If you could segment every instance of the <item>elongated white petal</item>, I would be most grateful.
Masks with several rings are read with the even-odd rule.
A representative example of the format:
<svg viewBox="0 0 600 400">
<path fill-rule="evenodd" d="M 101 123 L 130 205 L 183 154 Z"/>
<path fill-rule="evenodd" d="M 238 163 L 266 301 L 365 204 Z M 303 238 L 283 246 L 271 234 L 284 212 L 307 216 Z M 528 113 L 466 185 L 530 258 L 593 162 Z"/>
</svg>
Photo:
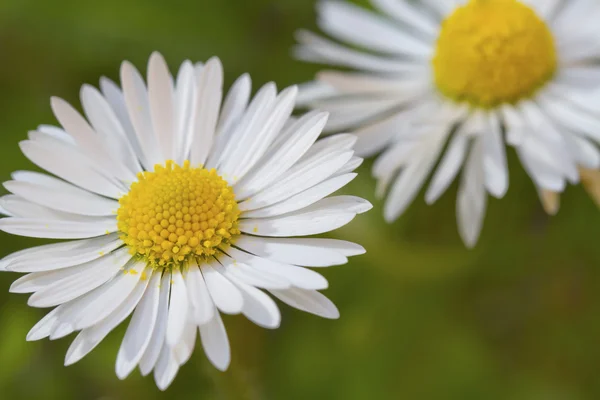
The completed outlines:
<svg viewBox="0 0 600 400">
<path fill-rule="evenodd" d="M 20 143 L 21 149 L 27 158 L 41 168 L 57 176 L 82 188 L 101 195 L 111 198 L 119 198 L 124 193 L 124 189 L 121 185 L 97 170 L 87 157 L 80 153 L 76 148 L 56 142 L 43 144 L 35 141 L 24 141 Z M 74 164 L 78 168 L 72 168 Z M 69 160 L 68 164 L 63 161 Z"/>
<path fill-rule="evenodd" d="M 233 281 L 240 290 L 244 299 L 244 306 L 242 312 L 249 320 L 262 327 L 269 329 L 275 329 L 279 327 L 281 320 L 281 315 L 279 309 L 273 300 L 263 292 L 232 277 Z"/>
<path fill-rule="evenodd" d="M 270 184 L 289 169 L 308 149 L 314 142 L 321 132 L 327 120 L 327 114 L 314 112 L 307 114 L 299 119 L 289 128 L 291 131 L 288 138 L 278 144 L 275 143 L 269 158 L 259 165 L 244 178 L 236 184 L 236 193 L 239 199 L 246 198 L 253 195 Z"/>
<path fill-rule="evenodd" d="M 254 236 L 242 235 L 236 241 L 236 246 L 249 252 L 262 257 L 285 263 L 315 267 L 325 267 L 347 263 L 347 256 L 352 256 L 366 253 L 363 247 L 356 244 L 344 241 L 332 239 L 298 238 L 261 238 Z"/>
<path fill-rule="evenodd" d="M 227 248 L 228 255 L 223 254 L 219 256 L 220 263 L 224 266 L 223 273 L 228 279 L 235 278 L 236 281 L 240 281 L 248 285 L 266 289 L 285 289 L 291 287 L 291 282 L 285 277 L 266 271 L 255 268 L 251 259 L 252 256 L 233 248 Z"/>
<path fill-rule="evenodd" d="M 223 68 L 219 59 L 215 57 L 209 60 L 204 68 L 198 81 L 197 97 L 194 124 L 194 139 L 191 150 L 191 162 L 194 164 L 204 164 L 207 158 L 214 139 L 215 131 L 218 118 L 222 95 L 223 75 Z"/>
<path fill-rule="evenodd" d="M 104 216 L 113 215 L 119 207 L 118 202 L 94 194 L 55 178 L 42 174 L 32 172 L 24 174 L 30 174 L 35 175 L 35 183 L 17 180 L 3 183 L 6 189 L 15 194 L 32 202 L 51 208 L 62 211 L 78 214 L 94 216 Z M 24 175 L 17 173 L 17 177 Z"/>
<path fill-rule="evenodd" d="M 52 108 L 57 118 L 68 133 L 75 138 L 76 143 L 83 153 L 101 167 L 103 171 L 109 172 L 111 176 L 124 180 L 130 180 L 136 177 L 118 160 L 116 160 L 110 155 L 100 137 L 89 124 L 70 104 L 59 98 L 53 97 L 51 101 Z"/>
<path fill-rule="evenodd" d="M 178 371 L 179 367 L 172 350 L 166 345 L 163 346 L 154 370 L 154 378 L 158 388 L 163 391 L 167 389 L 174 379 Z"/>
<path fill-rule="evenodd" d="M 174 160 L 180 165 L 189 157 L 189 150 L 193 139 L 194 119 L 194 114 L 196 107 L 196 78 L 194 66 L 188 59 L 181 66 L 178 73 L 175 86 L 174 102 L 175 122 L 175 131 L 172 139 L 175 156 Z"/>
<path fill-rule="evenodd" d="M 96 238 L 88 239 L 44 245 L 20 251 L 9 256 L 7 269 L 16 272 L 35 272 L 48 271 L 72 266 L 85 263 L 101 257 L 122 245 L 121 241 L 117 234 L 111 234 Z"/>
<path fill-rule="evenodd" d="M 484 149 L 483 162 L 483 166 L 485 174 L 485 184 L 488 191 L 494 196 L 498 198 L 502 198 L 508 189 L 508 174 L 504 143 L 502 136 L 500 122 L 496 113 L 489 113 L 487 117 L 489 130 L 482 136 Z"/>
<path fill-rule="evenodd" d="M 144 167 L 153 167 L 146 159 L 129 116 L 123 93 L 116 83 L 105 77 L 100 78 L 100 86 L 102 93 L 116 116 L 124 130 L 127 141 L 131 146 L 137 158 Z"/>
<path fill-rule="evenodd" d="M 432 51 L 432 46 L 399 29 L 387 19 L 347 2 L 337 1 L 324 1 L 318 4 L 318 24 L 323 31 L 348 43 L 382 52 L 421 58 L 429 57 Z"/>
<path fill-rule="evenodd" d="M 51 333 L 52 329 L 58 320 L 58 317 L 62 307 L 57 307 L 44 316 L 28 333 L 26 337 L 26 341 L 34 341 L 42 339 L 49 336 Z"/>
<path fill-rule="evenodd" d="M 78 298 L 69 304 L 72 311 L 64 320 L 68 322 L 75 330 L 88 328 L 94 325 L 108 316 L 118 308 L 127 298 L 132 293 L 144 272 L 144 265 L 138 263 L 130 266 L 122 273 L 117 274 L 115 278 L 87 294 Z"/>
<path fill-rule="evenodd" d="M 74 239 L 94 237 L 117 231 L 115 218 L 97 221 L 93 223 L 87 222 L 79 222 L 48 220 L 9 217 L 0 220 L 0 230 L 16 235 L 41 238 L 66 239 Z"/>
<path fill-rule="evenodd" d="M 451 140 L 447 150 L 438 167 L 436 172 L 433 177 L 425 197 L 428 204 L 435 202 L 446 190 L 452 182 L 458 173 L 464 161 L 467 151 L 468 140 L 467 136 L 458 131 Z"/>
<path fill-rule="evenodd" d="M 153 52 L 150 58 L 148 66 L 148 96 L 151 120 L 160 148 L 165 159 L 175 159 L 176 155 L 176 150 L 173 135 L 175 127 L 174 92 L 172 78 L 170 74 L 165 60 L 159 53 Z"/>
<path fill-rule="evenodd" d="M 149 280 L 140 280 L 132 292 L 120 306 L 112 313 L 108 317 L 91 327 L 83 330 L 80 333 L 72 343 L 67 352 L 65 359 L 65 366 L 70 365 L 78 361 L 94 349 L 109 333 L 129 316 L 137 305 L 145 292 Z"/>
<path fill-rule="evenodd" d="M 461 236 L 467 247 L 473 247 L 477 242 L 483 223 L 487 200 L 487 195 L 485 189 L 485 180 L 483 166 L 483 148 L 482 139 L 478 139 L 475 143 L 467 161 L 462 177 L 461 183 L 457 200 L 457 215 L 459 230 Z"/>
<path fill-rule="evenodd" d="M 208 322 L 206 324 L 200 325 L 199 329 L 203 348 L 210 362 L 219 370 L 224 371 L 228 368 L 231 358 L 229 342 L 225 328 L 218 312 L 215 311 L 212 319 Z"/>
<path fill-rule="evenodd" d="M 294 286 L 304 289 L 319 290 L 328 288 L 328 284 L 327 280 L 317 272 L 301 267 L 279 263 L 263 258 L 251 255 L 232 248 L 228 251 L 233 258 L 247 264 L 253 268 L 263 273 L 280 277 L 288 281 Z"/>
<path fill-rule="evenodd" d="M 244 201 L 239 204 L 240 210 L 245 211 L 265 207 L 286 199 L 311 187 L 321 182 L 331 176 L 345 164 L 353 155 L 353 151 L 348 151 L 328 153 L 324 151 L 297 164 L 285 173 L 283 177 L 270 186 L 254 196 Z"/>
<path fill-rule="evenodd" d="M 221 166 L 220 170 L 226 175 L 232 176 L 234 183 L 244 177 L 248 171 L 258 163 L 281 130 L 293 111 L 295 98 L 298 92 L 296 85 L 286 89 L 278 95 L 274 102 L 268 118 L 263 122 L 263 126 L 258 128 L 256 132 L 250 131 L 243 137 L 240 140 L 238 151 L 233 153 Z M 245 149 L 241 153 L 239 149 Z M 249 132 L 252 132 L 250 137 Z"/>
<path fill-rule="evenodd" d="M 105 283 L 113 277 L 131 258 L 128 249 L 120 249 L 106 256 L 100 258 L 78 267 L 72 267 L 80 269 L 79 273 L 68 276 L 51 283 L 38 291 L 29 298 L 28 305 L 35 307 L 52 307 L 67 302 L 87 293 Z"/>
<path fill-rule="evenodd" d="M 298 210 L 311 205 L 341 188 L 357 176 L 353 173 L 334 177 L 312 187 L 302 192 L 283 201 L 267 207 L 242 213 L 243 218 L 262 218 L 276 216 Z"/>
<path fill-rule="evenodd" d="M 260 133 L 267 123 L 276 101 L 277 90 L 274 83 L 267 83 L 258 92 L 251 102 L 244 115 L 240 120 L 225 147 L 218 166 L 220 172 L 228 181 L 234 182 L 237 180 L 231 175 L 237 162 L 244 156 L 245 149 L 249 147 Z"/>
<path fill-rule="evenodd" d="M 242 117 L 249 103 L 252 85 L 250 75 L 244 74 L 234 82 L 225 99 L 222 108 L 217 127 L 217 134 L 215 138 L 215 142 L 211 152 L 208 157 L 206 164 L 207 168 L 215 168 L 220 162 L 221 157 L 226 146 L 235 130 L 236 125 Z"/>
<path fill-rule="evenodd" d="M 166 341 L 167 345 L 174 348 L 181 339 L 188 317 L 189 300 L 185 282 L 180 270 L 173 270 L 171 287 L 169 311 L 167 322 Z"/>
<path fill-rule="evenodd" d="M 444 135 L 434 135 L 428 141 L 424 143 L 422 148 L 418 149 L 423 152 L 403 170 L 392 187 L 390 193 L 386 202 L 384 212 L 386 220 L 389 222 L 393 221 L 399 217 L 413 200 L 422 186 L 427 176 L 433 167 L 443 143 Z"/>
<path fill-rule="evenodd" d="M 236 314 L 241 312 L 243 305 L 243 299 L 241 294 L 237 288 L 226 278 L 215 269 L 220 267 L 214 262 L 210 264 L 202 264 L 200 268 L 212 299 L 217 308 L 222 312 L 229 314 Z"/>
<path fill-rule="evenodd" d="M 123 94 L 128 114 L 135 132 L 146 162 L 145 168 L 152 170 L 155 164 L 162 164 L 164 160 L 152 123 L 149 99 L 145 83 L 136 68 L 128 62 L 123 62 L 120 73 L 123 90 Z"/>
<path fill-rule="evenodd" d="M 281 290 L 271 290 L 270 292 L 276 297 L 285 303 L 297 309 L 330 319 L 335 319 L 339 318 L 339 312 L 336 306 L 326 297 L 317 291 L 292 288 L 293 289 Z"/>
<path fill-rule="evenodd" d="M 152 336 L 147 348 L 142 357 L 139 364 L 140 371 L 143 376 L 148 375 L 156 365 L 158 359 L 165 340 L 165 335 L 167 327 L 167 323 L 169 308 L 169 302 L 171 283 L 170 285 L 171 275 L 168 271 L 163 273 L 160 283 L 159 304 L 157 314 L 157 318 L 152 332 Z"/>
<path fill-rule="evenodd" d="M 186 363 L 190 358 L 192 354 L 195 347 L 198 330 L 198 325 L 190 319 L 187 320 L 182 337 L 178 344 L 172 349 L 175 358 L 177 362 L 180 366 Z"/>
<path fill-rule="evenodd" d="M 128 118 L 127 122 L 119 121 L 118 112 L 113 109 L 109 101 L 95 88 L 89 85 L 83 85 L 80 94 L 82 106 L 89 121 L 94 129 L 101 138 L 109 153 L 116 160 L 128 169 L 127 174 L 130 180 L 134 180 L 137 173 L 142 171 L 138 159 L 139 155 L 135 152 L 135 147 L 125 130 L 130 129 Z M 116 88 L 120 97 L 123 97 L 118 88 Z"/>
<path fill-rule="evenodd" d="M 212 319 L 215 308 L 206 284 L 198 266 L 194 259 L 189 265 L 186 280 L 188 294 L 191 307 L 190 313 L 196 324 L 201 325 Z"/>
<path fill-rule="evenodd" d="M 154 273 L 148 285 L 148 287 L 136 309 L 126 332 L 117 356 L 116 367 L 116 373 L 119 378 L 123 379 L 129 375 L 140 361 L 150 343 L 158 315 L 159 307 L 161 273 Z"/>
</svg>

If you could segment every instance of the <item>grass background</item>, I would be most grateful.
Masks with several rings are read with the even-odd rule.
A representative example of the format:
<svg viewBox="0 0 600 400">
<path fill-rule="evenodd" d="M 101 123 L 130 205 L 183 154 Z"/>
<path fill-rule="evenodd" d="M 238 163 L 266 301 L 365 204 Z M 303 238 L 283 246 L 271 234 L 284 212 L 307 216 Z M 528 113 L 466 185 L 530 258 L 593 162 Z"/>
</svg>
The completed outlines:
<svg viewBox="0 0 600 400">
<path fill-rule="evenodd" d="M 600 382 L 598 378 L 600 323 L 600 220 L 598 210 L 580 187 L 570 187 L 563 197 L 560 214 L 551 218 L 544 215 L 532 185 L 513 155 L 509 152 L 511 189 L 503 200 L 491 200 L 480 243 L 474 251 L 466 251 L 459 239 L 454 218 L 456 185 L 433 207 L 427 207 L 420 196 L 400 220 L 390 226 L 383 222 L 381 204 L 374 199 L 368 161 L 347 191 L 372 200 L 376 208 L 336 233 L 336 237 L 362 243 L 369 253 L 324 272 L 332 287 L 325 292 L 339 307 L 343 317 L 338 321 L 327 321 L 283 306 L 283 325 L 276 331 L 261 330 L 241 317 L 225 317 L 233 352 L 233 363 L 226 374 L 214 370 L 198 348 L 166 393 L 158 392 L 151 378 L 142 378 L 137 371 L 122 383 L 114 375 L 114 361 L 124 330 L 122 325 L 86 358 L 70 368 L 61 366 L 70 339 L 26 343 L 25 334 L 45 312 L 27 307 L 25 295 L 9 295 L 8 287 L 17 274 L 0 274 L 0 397 L 10 399 L 319 399 L 458 399 L 571 400 L 600 398 Z M 229 0 L 211 1 L 107 0 L 95 2 L 71 1 L 2 0 L 0 8 L 0 180 L 9 180 L 11 170 L 34 168 L 18 150 L 17 143 L 40 123 L 55 123 L 48 103 L 53 94 L 78 105 L 79 86 L 84 83 L 96 84 L 101 74 L 117 80 L 119 63 L 126 58 L 143 70 L 152 50 L 161 50 L 174 70 L 184 59 L 203 60 L 218 54 L 225 66 L 227 87 L 240 73 L 251 72 L 255 89 L 273 79 L 280 88 L 310 79 L 319 68 L 294 61 L 289 55 L 295 29 L 315 26 L 312 0 Z M 0 232 L 0 256 L 42 242 L 34 239 L 14 237 Z"/>
</svg>

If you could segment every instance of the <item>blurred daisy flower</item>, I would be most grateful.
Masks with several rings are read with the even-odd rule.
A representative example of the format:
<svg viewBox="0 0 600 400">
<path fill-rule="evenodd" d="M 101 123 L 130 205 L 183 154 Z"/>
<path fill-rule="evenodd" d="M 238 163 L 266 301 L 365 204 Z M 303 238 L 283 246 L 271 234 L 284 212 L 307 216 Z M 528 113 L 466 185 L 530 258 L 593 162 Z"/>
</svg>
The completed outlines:
<svg viewBox="0 0 600 400">
<path fill-rule="evenodd" d="M 133 313 L 117 356 L 116 375 L 123 380 L 138 365 L 143 376 L 153 371 L 159 389 L 167 388 L 180 368 L 192 355 L 198 331 L 207 357 L 221 371 L 230 364 L 230 348 L 220 313 L 243 315 L 263 328 L 277 328 L 281 322 L 278 306 L 262 289 L 295 308 L 327 318 L 339 318 L 338 309 L 318 291 L 329 286 L 323 275 L 303 267 L 326 267 L 347 262 L 347 257 L 363 253 L 363 248 L 350 242 L 321 238 L 295 238 L 324 233 L 349 223 L 356 215 L 372 208 L 366 200 L 351 196 L 328 196 L 356 177 L 353 171 L 361 161 L 353 155 L 354 136 L 336 135 L 316 142 L 327 119 L 326 113 L 312 112 L 293 121 L 289 120 L 298 90 L 294 86 L 279 93 L 271 82 L 262 87 L 251 101 L 251 79 L 245 74 L 236 81 L 221 106 L 223 75 L 221 62 L 214 57 L 204 65 L 184 61 L 174 81 L 163 58 L 155 52 L 149 60 L 147 85 L 137 70 L 128 61 L 121 65 L 121 87 L 102 77 L 99 91 L 90 85 L 83 85 L 80 97 L 87 120 L 65 101 L 53 97 L 52 108 L 63 129 L 42 125 L 20 144 L 23 153 L 35 164 L 55 176 L 35 172 L 17 171 L 5 186 L 12 194 L 0 198 L 0 207 L 9 217 L 0 220 L 1 231 L 29 237 L 71 240 L 18 251 L 0 261 L 1 270 L 28 273 L 13 283 L 11 292 L 33 293 L 27 303 L 34 307 L 55 307 L 29 332 L 27 340 L 58 339 L 79 330 L 66 355 L 65 365 L 76 363 L 102 341 L 108 333 Z"/>
<path fill-rule="evenodd" d="M 504 142 L 514 147 L 523 166 L 535 183 L 546 210 L 554 214 L 558 209 L 558 195 L 568 183 L 584 182 L 596 201 L 600 201 L 600 155 L 596 146 L 600 139 L 600 93 L 596 89 L 600 83 L 600 64 L 592 62 L 600 56 L 600 3 L 594 0 L 415 0 L 371 0 L 376 12 L 341 1 L 324 1 L 318 4 L 318 26 L 344 45 L 303 30 L 298 35 L 297 57 L 303 60 L 348 68 L 355 71 L 321 71 L 315 82 L 305 85 L 299 97 L 299 104 L 330 111 L 327 131 L 353 130 L 358 137 L 356 152 L 363 157 L 381 153 L 373 167 L 373 175 L 378 179 L 378 196 L 388 194 L 384 213 L 387 221 L 395 221 L 404 211 L 432 173 L 432 178 L 426 192 L 426 200 L 430 205 L 441 196 L 462 169 L 457 202 L 457 217 L 460 235 L 468 247 L 474 246 L 479 236 L 485 213 L 488 193 L 497 198 L 503 197 L 509 187 Z"/>
</svg>

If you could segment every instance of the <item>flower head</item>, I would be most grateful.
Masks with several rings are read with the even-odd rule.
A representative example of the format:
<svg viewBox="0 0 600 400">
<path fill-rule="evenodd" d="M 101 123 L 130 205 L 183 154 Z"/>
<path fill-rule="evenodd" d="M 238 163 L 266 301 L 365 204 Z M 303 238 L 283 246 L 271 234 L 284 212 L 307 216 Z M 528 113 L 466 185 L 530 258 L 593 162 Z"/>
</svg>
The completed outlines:
<svg viewBox="0 0 600 400">
<path fill-rule="evenodd" d="M 401 216 L 435 168 L 425 200 L 431 204 L 440 197 L 462 169 L 457 208 L 459 231 L 467 246 L 474 246 L 481 231 L 488 193 L 501 199 L 509 187 L 504 143 L 514 146 L 522 163 L 537 187 L 546 210 L 553 214 L 558 208 L 557 194 L 564 190 L 567 182 L 578 183 L 580 179 L 598 201 L 600 154 L 596 146 L 600 139 L 600 66 L 593 61 L 600 53 L 597 19 L 600 15 L 600 5 L 591 0 L 555 1 L 529 0 L 370 0 L 377 11 L 370 11 L 343 1 L 322 1 L 318 6 L 319 27 L 344 45 L 303 30 L 298 36 L 297 56 L 304 60 L 349 68 L 356 71 L 321 71 L 315 82 L 304 86 L 298 103 L 332 112 L 326 131 L 352 130 L 358 137 L 357 152 L 364 157 L 382 152 L 373 167 L 380 197 L 388 192 L 385 210 L 385 218 L 390 222 Z"/>
<path fill-rule="evenodd" d="M 220 61 L 216 57 L 201 65 L 184 62 L 173 80 L 163 58 L 155 52 L 149 60 L 147 85 L 134 67 L 125 61 L 121 69 L 122 89 L 106 78 L 101 79 L 100 91 L 85 84 L 80 93 L 86 119 L 62 99 L 52 99 L 52 108 L 62 127 L 41 126 L 20 144 L 23 153 L 36 165 L 54 175 L 19 170 L 5 186 L 12 194 L 0 198 L 0 211 L 9 216 L 0 220 L 0 230 L 22 236 L 70 240 L 23 250 L 0 259 L 0 270 L 28 273 L 13 283 L 11 292 L 32 293 L 28 304 L 34 307 L 54 307 L 29 333 L 26 339 L 59 338 L 79 331 L 66 355 L 65 365 L 73 364 L 94 349 L 112 329 L 133 314 L 116 360 L 116 374 L 123 379 L 138 366 L 144 376 L 152 371 L 159 389 L 168 388 L 180 367 L 191 357 L 199 333 L 207 358 L 221 371 L 230 364 L 229 342 L 219 313 L 242 314 L 263 328 L 278 328 L 281 317 L 277 305 L 263 290 L 295 308 L 327 318 L 338 318 L 338 309 L 318 291 L 329 286 L 323 275 L 304 267 L 326 267 L 347 262 L 347 257 L 365 252 L 360 246 L 341 240 L 302 237 L 328 232 L 344 225 L 372 206 L 364 200 L 351 196 L 327 197 L 350 182 L 361 159 L 354 157 L 352 147 L 356 139 L 351 135 L 338 135 L 316 141 L 327 120 L 327 113 L 311 112 L 297 119 L 290 119 L 298 89 L 291 87 L 278 94 L 274 84 L 265 84 L 251 100 L 251 81 L 245 74 L 235 82 L 221 106 L 223 73 Z"/>
</svg>

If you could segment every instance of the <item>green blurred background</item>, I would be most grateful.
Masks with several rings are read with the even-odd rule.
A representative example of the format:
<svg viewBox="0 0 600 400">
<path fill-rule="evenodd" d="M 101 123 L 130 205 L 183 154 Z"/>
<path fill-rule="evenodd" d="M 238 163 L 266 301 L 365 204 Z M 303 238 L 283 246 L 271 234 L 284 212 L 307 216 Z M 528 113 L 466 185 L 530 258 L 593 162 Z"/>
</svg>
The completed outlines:
<svg viewBox="0 0 600 400">
<path fill-rule="evenodd" d="M 342 318 L 338 321 L 324 320 L 283 306 L 283 326 L 274 332 L 258 328 L 241 317 L 225 317 L 233 352 L 232 365 L 225 374 L 212 368 L 199 348 L 166 393 L 158 392 L 152 378 L 142 378 L 137 371 L 123 382 L 114 375 L 114 361 L 124 330 L 123 325 L 82 361 L 72 367 L 63 368 L 63 358 L 71 339 L 26 343 L 25 334 L 46 311 L 28 308 L 25 295 L 10 295 L 7 290 L 17 274 L 0 274 L 0 399 L 155 399 L 485 399 L 546 400 L 599 399 L 600 331 L 600 220 L 598 210 L 581 187 L 571 187 L 563 197 L 561 212 L 551 219 L 543 213 L 533 186 L 510 151 L 511 185 L 505 200 L 491 200 L 480 243 L 473 252 L 465 249 L 459 239 L 454 218 L 456 185 L 433 207 L 426 207 L 421 196 L 399 221 L 390 226 L 384 223 L 367 162 L 347 191 L 372 200 L 376 208 L 336 233 L 337 237 L 362 243 L 369 251 L 346 265 L 324 271 L 332 286 L 325 293 L 340 307 Z M 227 87 L 240 73 L 251 72 L 255 89 L 271 79 L 281 87 L 309 80 L 319 68 L 296 62 L 289 55 L 295 29 L 315 26 L 312 0 L 228 0 L 210 1 L 109 0 L 89 2 L 70 0 L 1 0 L 0 7 L 0 180 L 7 181 L 12 170 L 33 168 L 16 146 L 39 123 L 55 123 L 49 107 L 49 97 L 56 94 L 79 106 L 78 94 L 81 83 L 96 84 L 101 74 L 117 80 L 120 61 L 126 58 L 143 70 L 152 50 L 161 50 L 174 70 L 185 58 L 200 61 L 218 54 L 225 66 Z M 0 234 L 0 256 L 42 241 Z"/>
</svg>

